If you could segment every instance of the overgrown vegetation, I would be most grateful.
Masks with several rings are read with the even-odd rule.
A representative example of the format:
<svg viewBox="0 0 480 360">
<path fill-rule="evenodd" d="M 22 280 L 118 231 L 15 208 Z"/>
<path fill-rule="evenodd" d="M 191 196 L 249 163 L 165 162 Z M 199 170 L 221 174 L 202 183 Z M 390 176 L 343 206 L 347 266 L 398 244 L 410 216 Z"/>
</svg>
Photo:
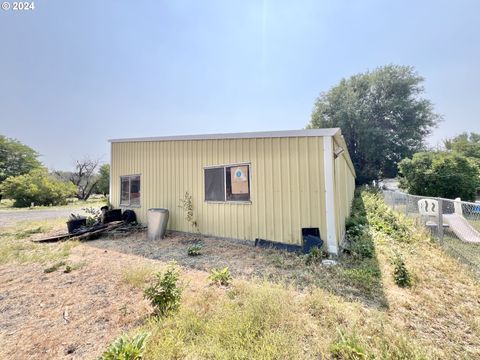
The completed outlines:
<svg viewBox="0 0 480 360">
<path fill-rule="evenodd" d="M 113 342 L 98 360 L 142 360 L 145 349 L 146 342 L 150 334 L 146 332 L 143 332 L 131 338 L 127 335 L 123 335 Z"/>
<path fill-rule="evenodd" d="M 433 243 L 410 220 L 386 207 L 380 194 L 369 191 L 358 191 L 352 215 L 348 222 L 348 236 L 351 242 L 350 253 L 345 255 L 337 266 L 325 267 L 316 262 L 305 267 L 305 257 L 272 250 L 251 253 L 256 265 L 261 259 L 262 254 L 271 254 L 277 263 L 275 283 L 267 280 L 238 278 L 227 287 L 207 286 L 205 272 L 182 268 L 182 281 L 190 285 L 184 289 L 179 286 L 179 269 L 171 265 L 163 273 L 158 273 L 150 286 L 152 296 L 148 298 L 156 310 L 157 302 L 163 310 L 155 317 L 149 317 L 140 329 L 134 329 L 130 336 L 140 330 L 152 334 L 143 343 L 141 352 L 131 351 L 132 337 L 110 346 L 103 359 L 135 359 L 143 353 L 143 359 L 402 359 L 475 359 L 480 353 L 480 330 L 478 300 L 480 293 L 477 280 Z M 135 258 L 135 268 L 127 270 L 130 259 L 111 255 L 118 266 L 111 267 L 113 278 L 142 288 L 153 272 L 150 261 Z M 55 256 L 47 259 L 41 251 L 58 251 L 57 244 L 44 244 L 26 252 L 36 253 L 47 265 L 65 262 L 57 271 L 71 264 L 67 258 Z M 401 254 L 403 265 L 414 286 L 399 287 L 395 281 L 396 268 L 391 256 L 396 253 Z M 37 228 L 49 229 L 49 225 L 43 223 L 7 229 L 8 239 L 24 246 L 31 245 L 27 238 L 15 239 L 14 234 L 20 229 L 26 233 Z M 111 284 L 112 278 L 107 277 L 100 285 Z M 378 300 L 383 295 L 386 306 L 379 306 Z M 52 281 L 57 277 L 40 274 Z M 204 264 L 207 253 L 198 260 Z M 308 284 L 299 289 L 298 283 Z M 186 255 L 183 245 L 180 252 Z"/>
<path fill-rule="evenodd" d="M 411 275 L 398 249 L 404 246 L 414 245 L 419 238 L 418 234 L 413 233 L 415 228 L 410 220 L 394 212 L 385 204 L 381 195 L 374 190 L 364 190 L 357 190 L 352 207 L 352 214 L 346 224 L 348 238 L 350 242 L 349 250 L 356 266 L 343 270 L 345 276 L 368 288 L 368 284 L 381 277 L 380 269 L 376 265 L 374 239 L 375 237 L 384 242 L 388 242 L 395 255 L 392 263 L 394 267 L 392 274 L 396 284 L 402 287 L 407 287 L 411 285 Z"/>
<path fill-rule="evenodd" d="M 178 284 L 179 280 L 179 274 L 178 270 L 174 264 L 170 264 L 165 272 L 159 272 L 155 274 L 155 279 L 152 285 L 151 285 L 144 290 L 144 297 L 149 300 L 154 310 L 154 315 L 161 317 L 165 317 L 178 310 L 180 303 L 182 292 L 182 287 Z"/>
</svg>

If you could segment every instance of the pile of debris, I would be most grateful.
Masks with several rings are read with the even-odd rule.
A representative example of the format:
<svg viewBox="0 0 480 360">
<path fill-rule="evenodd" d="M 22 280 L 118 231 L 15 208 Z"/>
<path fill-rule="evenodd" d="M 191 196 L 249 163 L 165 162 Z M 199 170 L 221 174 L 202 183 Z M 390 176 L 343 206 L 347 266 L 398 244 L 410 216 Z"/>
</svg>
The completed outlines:
<svg viewBox="0 0 480 360">
<path fill-rule="evenodd" d="M 61 234 L 31 241 L 44 243 L 71 240 L 76 240 L 83 241 L 95 239 L 104 234 L 110 234 L 114 235 L 121 234 L 128 234 L 134 231 L 144 230 L 144 226 L 137 224 L 135 211 L 130 210 L 126 210 L 122 212 L 121 209 L 116 209 L 110 210 L 107 206 L 103 206 L 100 211 L 93 209 L 82 209 L 90 215 L 86 216 L 75 214 L 71 214 L 67 222 L 67 226 L 68 232 Z"/>
</svg>

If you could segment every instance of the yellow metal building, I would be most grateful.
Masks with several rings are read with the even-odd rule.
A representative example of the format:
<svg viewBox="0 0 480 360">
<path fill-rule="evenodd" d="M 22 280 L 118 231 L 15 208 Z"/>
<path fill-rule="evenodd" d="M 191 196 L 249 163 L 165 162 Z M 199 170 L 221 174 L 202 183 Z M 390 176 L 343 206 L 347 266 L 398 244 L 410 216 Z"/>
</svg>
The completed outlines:
<svg viewBox="0 0 480 360">
<path fill-rule="evenodd" d="M 185 218 L 185 211 L 179 207 L 186 191 L 192 196 L 194 217 L 202 234 L 221 237 L 248 240 L 263 239 L 287 244 L 302 245 L 302 228 L 318 228 L 321 239 L 325 241 L 330 253 L 336 254 L 345 233 L 345 220 L 349 215 L 355 184 L 355 171 L 339 128 L 285 131 L 120 139 L 111 140 L 110 200 L 113 207 L 134 210 L 140 222 L 146 223 L 148 208 L 167 208 L 171 212 L 167 229 L 188 232 L 193 230 Z"/>
</svg>

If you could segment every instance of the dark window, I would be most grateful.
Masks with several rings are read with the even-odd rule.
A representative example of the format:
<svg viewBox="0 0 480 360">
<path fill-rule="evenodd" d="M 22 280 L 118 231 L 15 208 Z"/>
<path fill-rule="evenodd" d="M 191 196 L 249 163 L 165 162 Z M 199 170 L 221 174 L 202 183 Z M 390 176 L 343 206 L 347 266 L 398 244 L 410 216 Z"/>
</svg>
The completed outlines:
<svg viewBox="0 0 480 360">
<path fill-rule="evenodd" d="M 225 168 L 226 180 L 226 197 L 227 201 L 250 201 L 250 188 L 249 169 L 249 165 L 239 165 L 237 166 L 228 166 Z"/>
<path fill-rule="evenodd" d="M 225 201 L 225 191 L 224 174 L 224 170 L 223 166 L 218 168 L 211 168 L 205 169 L 205 201 Z"/>
<path fill-rule="evenodd" d="M 136 206 L 140 205 L 140 175 L 132 175 L 128 176 L 121 176 L 121 200 L 119 204 L 129 206 L 133 205 Z"/>
<path fill-rule="evenodd" d="M 205 169 L 205 201 L 250 201 L 250 166 L 245 164 L 240 165 L 232 165 Z"/>
</svg>

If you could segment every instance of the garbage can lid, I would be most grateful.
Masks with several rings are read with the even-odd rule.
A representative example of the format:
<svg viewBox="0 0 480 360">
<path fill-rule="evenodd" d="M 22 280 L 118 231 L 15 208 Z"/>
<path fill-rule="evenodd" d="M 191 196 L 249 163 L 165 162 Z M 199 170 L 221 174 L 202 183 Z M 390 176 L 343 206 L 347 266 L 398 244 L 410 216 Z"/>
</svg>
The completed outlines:
<svg viewBox="0 0 480 360">
<path fill-rule="evenodd" d="M 148 210 L 148 211 L 155 212 L 168 212 L 168 209 L 162 208 L 151 208 L 149 209 Z"/>
</svg>

